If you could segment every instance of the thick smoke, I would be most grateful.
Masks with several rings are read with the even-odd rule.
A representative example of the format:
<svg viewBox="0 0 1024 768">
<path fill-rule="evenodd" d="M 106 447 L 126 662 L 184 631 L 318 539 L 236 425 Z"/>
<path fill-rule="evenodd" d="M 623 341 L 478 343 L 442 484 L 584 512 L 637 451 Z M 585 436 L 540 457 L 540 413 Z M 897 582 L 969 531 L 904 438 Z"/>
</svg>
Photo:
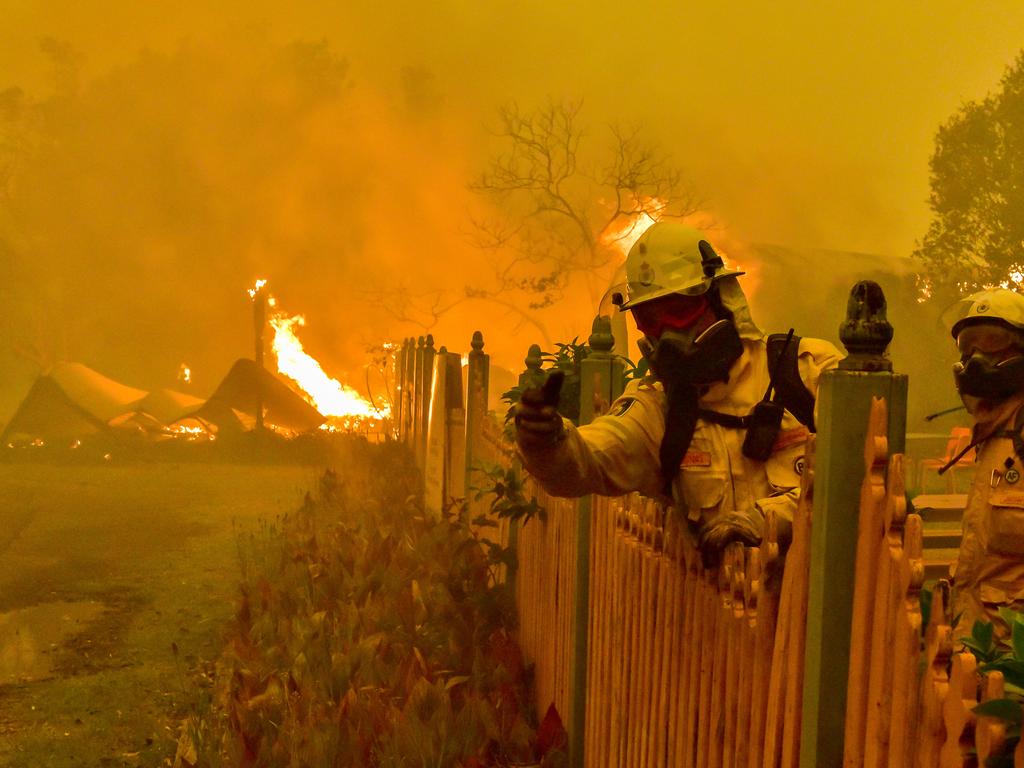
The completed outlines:
<svg viewBox="0 0 1024 768">
<path fill-rule="evenodd" d="M 480 204 L 466 189 L 495 148 L 486 128 L 502 103 L 581 98 L 594 137 L 612 120 L 641 125 L 686 169 L 722 231 L 737 241 L 899 257 L 909 253 L 927 223 L 927 161 L 935 128 L 963 101 L 991 89 L 1018 46 L 1023 9 L 983 16 L 951 2 L 921 18 L 881 3 L 840 12 L 772 4 L 726 9 L 665 3 L 593 4 L 585 12 L 537 1 L 468 7 L 461 3 L 278 7 L 261 1 L 213 13 L 206 4 L 40 3 L 13 2 L 0 33 L 0 364 L 0 422 L 8 417 L 40 367 L 60 358 L 82 361 L 115 378 L 145 388 L 173 385 L 181 362 L 192 366 L 195 394 L 207 394 L 236 357 L 252 354 L 252 329 L 245 289 L 264 276 L 286 311 L 306 314 L 305 344 L 328 370 L 359 385 L 367 345 L 423 332 L 386 311 L 379 292 L 397 286 L 455 291 L 488 273 L 466 236 L 467 214 Z M 465 352 L 471 331 L 480 326 L 499 362 L 515 367 L 530 342 L 542 340 L 499 307 L 466 300 L 433 328 L 438 341 Z M 778 297 L 778 285 L 752 274 L 755 311 L 772 320 L 777 305 L 793 314 L 767 326 L 795 324 L 810 334 L 825 296 L 806 289 L 797 302 Z M 550 336 L 559 341 L 588 333 L 593 297 L 581 286 L 546 316 Z M 945 371 L 949 349 L 936 350 Z"/>
</svg>

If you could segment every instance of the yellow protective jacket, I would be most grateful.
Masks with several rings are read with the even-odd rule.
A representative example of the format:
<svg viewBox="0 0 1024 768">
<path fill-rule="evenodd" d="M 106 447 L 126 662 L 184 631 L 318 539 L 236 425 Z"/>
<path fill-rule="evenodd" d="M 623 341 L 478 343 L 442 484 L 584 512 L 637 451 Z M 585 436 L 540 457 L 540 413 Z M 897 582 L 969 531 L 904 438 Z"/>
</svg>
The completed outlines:
<svg viewBox="0 0 1024 768">
<path fill-rule="evenodd" d="M 969 634 L 975 620 L 991 621 L 1002 636 L 1009 630 L 998 614 L 1000 606 L 1024 611 L 1024 474 L 1024 461 L 1014 450 L 1012 434 L 1019 434 L 1024 398 L 1023 392 L 976 420 L 974 438 L 985 438 L 979 443 L 975 475 L 969 491 L 962 523 L 963 535 L 957 561 L 952 567 L 954 591 L 953 616 L 960 614 L 957 635 Z"/>
<path fill-rule="evenodd" d="M 578 429 L 565 420 L 566 438 L 552 446 L 526 451 L 519 447 L 524 466 L 546 491 L 554 495 L 574 497 L 588 494 L 619 495 L 634 491 L 653 497 L 662 497 L 663 485 L 658 452 L 665 428 L 666 398 L 661 384 L 649 379 L 631 383 L 607 414 Z M 764 462 L 750 460 L 740 452 L 746 430 L 726 427 L 700 418 L 674 484 L 672 502 L 698 528 L 721 514 L 733 511 L 745 512 L 760 530 L 764 511 L 770 504 L 782 518 L 791 520 L 797 502 L 805 445 L 810 431 L 787 412 L 770 458 Z M 699 400 L 701 408 L 744 417 L 764 395 L 769 382 L 767 338 L 758 332 L 743 338 L 744 352 L 731 368 L 728 382 L 715 384 Z M 804 338 L 798 349 L 798 367 L 802 380 L 812 394 L 816 395 L 820 373 L 835 366 L 843 355 L 828 341 Z"/>
</svg>

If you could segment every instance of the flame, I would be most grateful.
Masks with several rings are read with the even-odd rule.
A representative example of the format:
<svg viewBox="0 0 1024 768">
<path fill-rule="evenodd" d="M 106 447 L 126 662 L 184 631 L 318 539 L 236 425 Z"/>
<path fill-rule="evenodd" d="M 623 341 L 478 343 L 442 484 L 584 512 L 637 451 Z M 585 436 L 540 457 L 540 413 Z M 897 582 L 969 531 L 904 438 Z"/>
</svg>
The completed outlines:
<svg viewBox="0 0 1024 768">
<path fill-rule="evenodd" d="M 305 326 L 305 318 L 301 315 L 292 316 L 279 312 L 271 316 L 270 323 L 274 331 L 272 348 L 277 358 L 279 372 L 295 382 L 320 413 L 329 418 L 341 422 L 344 427 L 354 427 L 365 421 L 379 421 L 389 416 L 390 412 L 386 404 L 377 406 L 361 396 L 355 389 L 332 378 L 324 372 L 319 362 L 306 352 L 296 334 L 296 329 Z M 330 431 L 335 431 L 331 424 L 327 426 Z"/>
<path fill-rule="evenodd" d="M 997 288 L 1012 290 L 1024 294 L 1024 264 L 1018 263 L 1012 263 L 1009 267 L 1005 278 L 995 282 L 957 281 L 956 288 L 962 297 L 980 290 L 991 290 Z M 915 278 L 918 295 L 916 299 L 917 303 L 923 303 L 932 298 L 934 286 L 932 280 L 924 274 L 917 274 Z"/>
<path fill-rule="evenodd" d="M 266 286 L 268 280 L 260 278 L 256 280 L 254 287 L 247 290 L 250 299 L 255 299 L 256 295 Z"/>
<path fill-rule="evenodd" d="M 1011 265 L 1007 278 L 999 282 L 998 287 L 1006 289 L 1011 289 L 1018 292 L 1024 289 L 1024 266 L 1016 263 Z"/>
<path fill-rule="evenodd" d="M 627 255 L 634 244 L 650 226 L 660 220 L 661 216 L 667 205 L 667 201 L 656 197 L 649 197 L 635 203 L 633 213 L 629 214 L 624 223 L 617 229 L 606 232 L 601 237 L 601 241 L 606 245 L 616 247 L 621 250 L 623 256 Z"/>
<path fill-rule="evenodd" d="M 190 367 L 185 363 L 180 363 L 177 379 L 186 384 L 191 383 L 191 376 L 192 376 Z"/>
<path fill-rule="evenodd" d="M 278 301 L 265 290 L 268 280 L 260 278 L 247 291 L 250 298 L 255 301 L 258 295 L 265 295 L 267 307 L 275 311 L 268 320 L 274 331 L 272 348 L 277 360 L 278 372 L 292 380 L 304 396 L 319 412 L 331 421 L 321 426 L 324 431 L 334 432 L 356 428 L 370 422 L 379 422 L 390 416 L 390 409 L 386 403 L 376 405 L 363 397 L 354 389 L 328 376 L 323 370 L 319 362 L 306 352 L 296 333 L 296 329 L 305 326 L 305 318 L 301 315 L 289 315 L 278 309 Z"/>
<path fill-rule="evenodd" d="M 201 426 L 190 426 L 186 424 L 176 424 L 166 429 L 167 433 L 190 441 L 205 440 L 213 441 L 216 440 L 216 434 Z"/>
</svg>

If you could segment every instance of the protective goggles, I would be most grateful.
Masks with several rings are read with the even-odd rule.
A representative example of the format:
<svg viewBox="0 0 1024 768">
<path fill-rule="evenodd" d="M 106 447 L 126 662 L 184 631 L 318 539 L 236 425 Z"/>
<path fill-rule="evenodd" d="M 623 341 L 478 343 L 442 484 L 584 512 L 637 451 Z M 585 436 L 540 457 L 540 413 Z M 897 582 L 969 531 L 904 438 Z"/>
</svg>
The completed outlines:
<svg viewBox="0 0 1024 768">
<path fill-rule="evenodd" d="M 631 309 L 638 328 L 646 337 L 657 338 L 666 330 L 684 330 L 694 325 L 711 307 L 705 295 L 691 296 L 672 294 L 636 306 Z"/>
<path fill-rule="evenodd" d="M 965 327 L 959 332 L 956 342 L 961 355 L 966 358 L 977 353 L 988 355 L 993 355 L 1012 349 L 1021 350 L 1024 346 L 1024 336 L 1004 326 L 991 323 L 976 323 Z"/>
</svg>

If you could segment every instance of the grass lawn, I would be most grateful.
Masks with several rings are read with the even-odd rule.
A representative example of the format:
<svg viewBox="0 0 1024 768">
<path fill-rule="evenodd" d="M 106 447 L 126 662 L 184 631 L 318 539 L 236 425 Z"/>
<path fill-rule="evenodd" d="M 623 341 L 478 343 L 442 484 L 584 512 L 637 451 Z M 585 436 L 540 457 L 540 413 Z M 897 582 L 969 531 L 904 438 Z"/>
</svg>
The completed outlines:
<svg viewBox="0 0 1024 768">
<path fill-rule="evenodd" d="M 205 683 L 222 646 L 221 632 L 236 606 L 239 573 L 237 538 L 298 507 L 306 490 L 314 486 L 320 471 L 311 467 L 198 464 L 183 463 L 122 466 L 67 466 L 0 464 L 0 766 L 169 766 L 175 753 L 179 724 Z"/>
</svg>

